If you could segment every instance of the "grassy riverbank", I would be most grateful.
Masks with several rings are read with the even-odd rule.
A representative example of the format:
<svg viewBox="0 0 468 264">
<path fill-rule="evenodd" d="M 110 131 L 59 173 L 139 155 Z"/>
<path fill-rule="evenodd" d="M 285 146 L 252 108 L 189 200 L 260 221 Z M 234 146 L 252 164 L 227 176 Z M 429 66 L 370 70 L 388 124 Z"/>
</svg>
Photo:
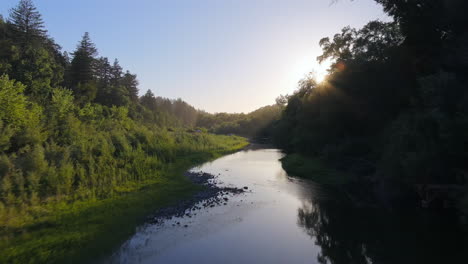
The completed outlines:
<svg viewBox="0 0 468 264">
<path fill-rule="evenodd" d="M 37 205 L 18 208 L 15 214 L 10 213 L 9 217 L 15 217 L 14 221 L 4 221 L 0 233 L 0 263 L 79 263 L 88 261 L 109 253 L 135 231 L 135 227 L 144 222 L 147 215 L 159 208 L 172 204 L 193 194 L 199 187 L 194 185 L 183 176 L 183 172 L 193 166 L 200 163 L 240 149 L 248 144 L 245 139 L 237 137 L 214 136 L 220 143 L 217 147 L 187 154 L 178 157 L 176 161 L 165 165 L 159 170 L 153 172 L 155 177 L 142 182 L 133 182 L 115 188 L 114 194 L 110 197 L 103 199 L 91 199 L 75 201 L 60 200 L 47 202 Z"/>
<path fill-rule="evenodd" d="M 282 166 L 285 171 L 290 175 L 299 177 L 309 179 L 318 183 L 330 185 L 341 185 L 349 182 L 349 178 L 345 173 L 337 171 L 331 168 L 326 166 L 323 161 L 318 158 L 309 157 L 298 154 L 289 154 L 281 159 Z"/>
</svg>

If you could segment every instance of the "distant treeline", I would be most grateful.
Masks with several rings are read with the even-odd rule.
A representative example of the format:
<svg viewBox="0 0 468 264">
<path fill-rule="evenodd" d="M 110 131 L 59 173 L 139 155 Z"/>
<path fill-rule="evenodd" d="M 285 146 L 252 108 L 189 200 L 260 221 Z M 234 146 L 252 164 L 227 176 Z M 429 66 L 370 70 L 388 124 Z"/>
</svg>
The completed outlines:
<svg viewBox="0 0 468 264">
<path fill-rule="evenodd" d="M 273 123 L 280 119 L 284 105 L 279 102 L 276 104 L 262 107 L 247 114 L 236 114 L 220 113 L 212 114 L 201 112 L 199 113 L 197 121 L 197 126 L 209 129 L 209 131 L 218 134 L 234 134 L 261 140 L 271 140 Z"/>
<path fill-rule="evenodd" d="M 295 93 L 287 97 L 287 103 L 280 120 L 274 124 L 274 139 L 277 144 L 288 151 L 324 158 L 337 167 L 354 174 L 358 179 L 370 182 L 376 194 L 388 201 L 397 200 L 407 190 L 414 189 L 414 184 L 464 184 L 468 177 L 468 19 L 465 13 L 468 8 L 468 1 L 420 0 L 409 1 L 393 0 L 376 0 L 394 20 L 394 22 L 372 21 L 360 29 L 345 27 L 331 38 L 323 38 L 320 43 L 324 53 L 316 59 L 320 61 L 330 59 L 332 63 L 326 81 L 318 83 L 312 78 L 303 80 Z"/>
</svg>

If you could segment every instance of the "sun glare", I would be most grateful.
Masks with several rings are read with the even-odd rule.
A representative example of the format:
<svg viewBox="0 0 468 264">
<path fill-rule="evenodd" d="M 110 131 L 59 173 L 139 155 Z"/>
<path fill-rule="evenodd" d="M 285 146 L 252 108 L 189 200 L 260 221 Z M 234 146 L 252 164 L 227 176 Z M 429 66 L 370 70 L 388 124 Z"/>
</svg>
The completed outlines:
<svg viewBox="0 0 468 264">
<path fill-rule="evenodd" d="M 293 69 L 290 76 L 291 82 L 295 85 L 294 88 L 295 90 L 297 87 L 297 83 L 301 80 L 311 75 L 319 84 L 325 80 L 328 73 L 327 70 L 331 64 L 329 60 L 319 63 L 314 59 L 310 59 L 314 57 L 310 56 L 308 57 L 304 57 L 296 62 L 296 64 L 290 69 Z"/>
<path fill-rule="evenodd" d="M 317 82 L 319 83 L 324 82 L 328 74 L 328 70 L 331 64 L 332 63 L 328 60 L 326 60 L 321 63 L 315 62 L 314 69 L 312 72 L 313 75 Z"/>
<path fill-rule="evenodd" d="M 315 80 L 319 83 L 323 82 L 324 81 L 326 76 L 326 71 L 325 73 L 321 72 L 322 73 L 315 73 L 314 76 Z"/>
<path fill-rule="evenodd" d="M 330 66 L 330 61 L 326 61 L 319 63 L 315 60 L 316 56 L 308 55 L 310 56 L 304 56 L 296 60 L 296 62 L 288 68 L 290 69 L 289 74 L 287 81 L 287 90 L 285 89 L 284 93 L 289 94 L 298 88 L 299 81 L 309 77 L 313 78 L 319 83 L 323 82 L 326 78 L 328 73 L 327 70 Z"/>
</svg>

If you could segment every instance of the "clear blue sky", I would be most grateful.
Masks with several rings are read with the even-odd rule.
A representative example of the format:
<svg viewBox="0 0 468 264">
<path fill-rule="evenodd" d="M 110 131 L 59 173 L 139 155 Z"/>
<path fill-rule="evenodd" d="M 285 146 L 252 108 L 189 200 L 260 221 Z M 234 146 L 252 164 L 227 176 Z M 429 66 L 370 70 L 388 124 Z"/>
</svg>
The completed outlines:
<svg viewBox="0 0 468 264">
<path fill-rule="evenodd" d="M 73 51 L 84 32 L 89 32 L 101 55 L 111 59 L 118 58 L 123 67 L 138 75 L 140 82 L 140 94 L 150 89 L 157 95 L 172 98 L 181 98 L 198 108 L 211 112 L 248 112 L 265 105 L 272 104 L 277 95 L 291 93 L 305 73 L 313 69 L 319 73 L 325 70 L 314 61 L 320 53 L 318 42 L 322 37 L 331 36 L 347 25 L 360 27 L 372 19 L 390 20 L 383 13 L 382 8 L 370 0 L 342 0 L 334 4 L 329 0 L 137 0 L 35 0 L 35 4 L 42 14 L 50 35 L 67 51 Z M 17 4 L 17 0 L 1 0 L 0 13 L 7 17 L 9 9 Z"/>
</svg>

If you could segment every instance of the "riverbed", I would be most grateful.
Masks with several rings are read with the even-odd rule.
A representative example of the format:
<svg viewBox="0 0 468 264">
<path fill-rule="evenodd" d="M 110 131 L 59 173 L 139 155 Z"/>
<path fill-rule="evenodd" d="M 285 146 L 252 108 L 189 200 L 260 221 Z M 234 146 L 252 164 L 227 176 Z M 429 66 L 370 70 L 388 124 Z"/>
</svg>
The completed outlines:
<svg viewBox="0 0 468 264">
<path fill-rule="evenodd" d="M 103 263 L 322 263 L 344 264 L 357 263 L 457 263 L 463 256 L 463 238 L 461 229 L 456 223 L 455 218 L 438 217 L 436 213 L 417 209 L 404 212 L 392 212 L 369 208 L 358 208 L 348 203 L 339 191 L 288 174 L 283 170 L 279 159 L 284 155 L 279 149 L 260 147 L 253 147 L 221 158 L 192 169 L 193 172 L 202 172 L 217 175 L 216 184 L 222 187 L 240 188 L 247 191 L 240 194 L 229 194 L 223 203 L 190 212 L 189 216 L 175 217 L 156 223 L 149 223 L 138 228 L 135 234 L 106 259 Z"/>
</svg>

